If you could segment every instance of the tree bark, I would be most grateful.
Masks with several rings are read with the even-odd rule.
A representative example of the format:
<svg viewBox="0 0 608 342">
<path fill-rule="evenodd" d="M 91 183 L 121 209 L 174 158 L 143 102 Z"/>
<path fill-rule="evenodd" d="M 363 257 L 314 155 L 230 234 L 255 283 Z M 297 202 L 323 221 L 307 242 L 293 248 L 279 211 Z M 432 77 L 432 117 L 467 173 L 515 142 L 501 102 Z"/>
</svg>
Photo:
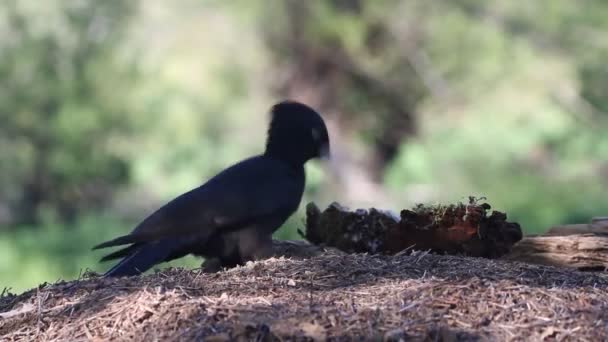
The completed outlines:
<svg viewBox="0 0 608 342">
<path fill-rule="evenodd" d="M 574 268 L 583 271 L 604 271 L 608 270 L 608 234 L 597 234 L 570 234 L 559 236 L 552 235 L 530 236 L 524 237 L 521 241 L 514 245 L 510 253 L 504 256 L 503 259 L 528 263 L 570 268 Z"/>
</svg>

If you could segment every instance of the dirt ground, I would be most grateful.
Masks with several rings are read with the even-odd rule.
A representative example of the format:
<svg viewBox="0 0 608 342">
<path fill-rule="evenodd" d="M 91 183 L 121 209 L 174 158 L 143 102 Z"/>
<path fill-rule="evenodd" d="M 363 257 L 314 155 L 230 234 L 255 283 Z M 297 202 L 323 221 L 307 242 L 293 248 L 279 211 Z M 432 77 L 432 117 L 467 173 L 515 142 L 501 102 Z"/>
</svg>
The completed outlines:
<svg viewBox="0 0 608 342">
<path fill-rule="evenodd" d="M 60 341 L 99 340 L 172 341 L 203 340 L 216 341 L 341 340 L 516 341 L 604 341 L 608 340 L 608 275 L 604 273 L 584 273 L 562 269 L 474 258 L 434 255 L 424 252 L 392 256 L 346 255 L 329 252 L 309 259 L 299 260 L 275 258 L 214 274 L 204 274 L 199 271 L 167 270 L 150 276 L 116 279 L 102 279 L 90 277 L 77 281 L 45 285 L 20 295 L 3 295 L 0 301 L 0 341 Z"/>
</svg>

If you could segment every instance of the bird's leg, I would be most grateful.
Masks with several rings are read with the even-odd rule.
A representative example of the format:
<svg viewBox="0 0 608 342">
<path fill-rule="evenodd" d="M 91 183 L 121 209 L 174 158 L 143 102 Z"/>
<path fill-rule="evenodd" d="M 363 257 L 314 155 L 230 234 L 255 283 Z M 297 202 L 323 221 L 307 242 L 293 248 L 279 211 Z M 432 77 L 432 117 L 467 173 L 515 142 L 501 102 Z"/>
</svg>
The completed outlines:
<svg viewBox="0 0 608 342">
<path fill-rule="evenodd" d="M 202 263 L 201 267 L 203 272 L 206 273 L 214 273 L 218 272 L 222 270 L 222 261 L 218 258 L 208 258 Z"/>
<path fill-rule="evenodd" d="M 271 235 L 262 233 L 255 227 L 250 227 L 252 228 L 245 229 L 239 232 L 239 253 L 243 263 L 253 260 L 262 260 L 271 257 L 273 253 L 272 246 L 272 239 Z"/>
<path fill-rule="evenodd" d="M 260 232 L 254 227 L 250 227 L 233 233 L 226 238 L 223 242 L 222 254 L 215 257 L 207 257 L 201 266 L 204 273 L 214 273 L 220 271 L 224 268 L 230 268 L 244 264 L 248 261 L 259 260 L 268 258 L 273 255 L 272 242 L 271 234 L 264 234 Z"/>
<path fill-rule="evenodd" d="M 252 253 L 252 256 L 253 260 L 262 260 L 267 259 L 273 256 L 272 239 L 270 235 L 267 239 L 263 239 L 258 245 L 256 250 Z"/>
</svg>

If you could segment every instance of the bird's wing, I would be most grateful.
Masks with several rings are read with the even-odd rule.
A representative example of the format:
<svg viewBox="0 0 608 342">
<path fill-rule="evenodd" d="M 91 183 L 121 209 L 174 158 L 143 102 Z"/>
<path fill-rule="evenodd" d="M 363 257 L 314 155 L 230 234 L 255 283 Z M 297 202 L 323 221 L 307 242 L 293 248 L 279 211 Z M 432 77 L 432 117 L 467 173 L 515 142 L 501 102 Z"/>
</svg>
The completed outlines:
<svg viewBox="0 0 608 342">
<path fill-rule="evenodd" d="M 119 237 L 96 246 L 94 249 L 127 244 L 156 241 L 160 239 L 190 236 L 199 240 L 205 240 L 219 229 L 234 229 L 260 221 L 281 221 L 287 218 L 299 205 L 304 186 L 303 169 L 295 171 L 283 163 L 263 156 L 259 156 L 244 161 L 225 170 L 200 187 L 184 194 L 171 201 L 140 223 L 131 234 Z"/>
</svg>

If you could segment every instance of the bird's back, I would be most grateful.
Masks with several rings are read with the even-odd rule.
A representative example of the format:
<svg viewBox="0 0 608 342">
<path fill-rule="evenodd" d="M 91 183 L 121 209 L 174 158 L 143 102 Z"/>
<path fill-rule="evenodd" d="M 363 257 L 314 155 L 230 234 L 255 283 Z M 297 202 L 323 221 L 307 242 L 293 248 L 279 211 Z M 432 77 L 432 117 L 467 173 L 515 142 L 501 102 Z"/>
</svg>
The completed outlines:
<svg viewBox="0 0 608 342">
<path fill-rule="evenodd" d="M 284 212 L 288 216 L 296 210 L 301 200 L 304 188 L 305 178 L 303 168 L 297 169 L 269 157 L 261 155 L 247 159 L 228 168 L 221 172 L 201 186 L 179 196 L 162 207 L 146 219 L 133 230 L 134 235 L 140 232 L 150 232 L 161 230 L 171 235 L 181 233 L 202 233 L 201 230 L 207 230 L 219 227 L 227 229 L 236 229 L 245 222 L 269 215 L 277 215 Z"/>
</svg>

